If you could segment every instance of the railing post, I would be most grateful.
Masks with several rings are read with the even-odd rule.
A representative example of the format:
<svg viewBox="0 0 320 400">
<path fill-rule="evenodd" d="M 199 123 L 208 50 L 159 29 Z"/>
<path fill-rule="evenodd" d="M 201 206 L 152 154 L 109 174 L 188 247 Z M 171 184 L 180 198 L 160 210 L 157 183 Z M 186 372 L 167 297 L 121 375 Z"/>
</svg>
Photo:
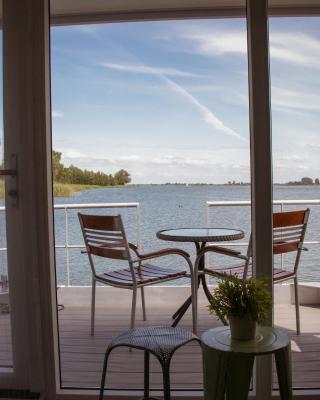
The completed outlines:
<svg viewBox="0 0 320 400">
<path fill-rule="evenodd" d="M 281 253 L 280 257 L 281 263 L 280 261 L 281 267 L 282 271 L 283 269 L 283 259 L 284 257 L 282 253 Z M 280 207 L 280 211 L 283 212 L 284 207 L 284 203 L 282 202 L 281 201 Z"/>
<path fill-rule="evenodd" d="M 137 245 L 139 250 L 141 250 L 141 215 L 140 204 L 137 204 L 136 209 L 137 228 Z"/>
<path fill-rule="evenodd" d="M 69 256 L 69 252 L 68 233 L 68 211 L 67 207 L 64 208 L 65 214 L 65 240 L 66 258 L 66 262 L 67 280 L 67 285 L 69 288 L 70 284 L 70 273 Z"/>
<path fill-rule="evenodd" d="M 205 217 L 205 226 L 208 227 L 209 227 L 209 217 L 210 207 L 208 203 L 209 202 L 206 202 Z"/>
</svg>

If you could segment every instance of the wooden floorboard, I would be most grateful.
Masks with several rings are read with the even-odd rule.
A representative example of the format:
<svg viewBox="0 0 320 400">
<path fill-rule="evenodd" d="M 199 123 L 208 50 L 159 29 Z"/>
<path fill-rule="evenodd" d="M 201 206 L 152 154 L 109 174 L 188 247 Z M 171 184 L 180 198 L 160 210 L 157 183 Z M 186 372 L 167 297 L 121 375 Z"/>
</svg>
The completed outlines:
<svg viewBox="0 0 320 400">
<path fill-rule="evenodd" d="M 107 345 L 112 337 L 129 328 L 129 310 L 125 308 L 114 309 L 96 308 L 96 328 L 94 337 L 90 337 L 90 307 L 67 307 L 59 313 L 59 334 L 62 387 L 92 388 L 99 387 L 104 353 Z M 296 388 L 320 388 L 320 307 L 301 307 L 301 325 L 302 333 L 299 337 L 295 333 L 295 319 L 294 306 L 286 304 L 278 304 L 275 308 L 275 317 L 276 325 L 286 330 L 290 335 L 292 342 L 293 383 Z M 137 350 L 116 349 L 111 357 L 106 387 L 114 389 L 140 389 L 143 385 L 143 353 Z M 171 380 L 173 388 L 194 390 L 202 388 L 202 360 L 199 345 L 192 343 L 178 350 L 173 359 L 171 369 Z M 9 314 L 0 314 L 0 365 L 8 365 L 12 363 Z M 137 315 L 137 326 L 171 324 L 170 316 L 174 310 L 174 306 L 170 305 L 164 308 L 156 307 L 148 309 L 148 320 L 143 323 L 140 309 Z M 199 334 L 207 329 L 221 325 L 214 317 L 208 314 L 205 307 L 200 307 L 199 314 Z M 157 359 L 151 358 L 151 386 L 156 389 L 162 387 L 162 373 Z M 191 318 L 189 313 L 181 322 L 181 326 L 191 330 Z"/>
</svg>

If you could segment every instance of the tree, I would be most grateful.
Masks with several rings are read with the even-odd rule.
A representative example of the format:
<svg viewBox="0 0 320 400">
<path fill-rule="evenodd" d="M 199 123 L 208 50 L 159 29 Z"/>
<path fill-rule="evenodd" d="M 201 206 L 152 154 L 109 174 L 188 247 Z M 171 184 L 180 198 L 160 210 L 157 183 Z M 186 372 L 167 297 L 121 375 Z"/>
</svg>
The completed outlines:
<svg viewBox="0 0 320 400">
<path fill-rule="evenodd" d="M 116 185 L 123 185 L 131 182 L 130 174 L 126 171 L 123 169 L 120 170 L 114 174 L 114 180 Z"/>
<path fill-rule="evenodd" d="M 68 166 L 70 167 L 65 167 L 61 161 L 62 153 L 52 150 L 52 160 L 53 178 L 54 182 L 73 184 L 79 184 L 92 185 L 105 186 L 124 185 L 131 181 L 130 174 L 123 169 L 119 170 L 114 176 L 111 174 L 106 174 L 100 171 L 96 172 L 87 169 L 83 170 L 73 165 Z"/>
<path fill-rule="evenodd" d="M 64 168 L 63 164 L 61 162 L 61 157 L 62 153 L 53 150 L 52 153 L 52 161 L 53 179 L 55 181 L 59 181 L 60 176 Z"/>
<path fill-rule="evenodd" d="M 319 178 L 316 178 L 314 183 L 317 185 L 319 185 L 320 183 Z"/>
<path fill-rule="evenodd" d="M 313 183 L 313 179 L 308 177 L 303 177 L 301 180 L 301 184 L 304 185 L 312 185 Z"/>
</svg>

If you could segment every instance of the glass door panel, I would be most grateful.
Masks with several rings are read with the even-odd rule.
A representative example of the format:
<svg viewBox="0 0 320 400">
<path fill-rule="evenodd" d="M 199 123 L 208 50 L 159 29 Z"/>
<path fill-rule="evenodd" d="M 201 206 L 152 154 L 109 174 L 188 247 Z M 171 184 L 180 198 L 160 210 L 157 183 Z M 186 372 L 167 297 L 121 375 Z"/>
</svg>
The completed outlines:
<svg viewBox="0 0 320 400">
<path fill-rule="evenodd" d="M 320 56 L 320 17 L 285 18 L 270 19 L 271 87 L 272 108 L 274 176 L 274 197 L 280 204 L 274 207 L 277 211 L 296 210 L 310 208 L 310 215 L 305 240 L 305 247 L 309 250 L 302 252 L 298 270 L 300 306 L 301 334 L 296 335 L 296 327 L 293 280 L 275 286 L 275 325 L 284 329 L 289 333 L 292 341 L 293 387 L 297 389 L 319 389 L 319 378 L 320 366 L 319 362 L 320 312 L 319 302 L 320 284 L 319 260 L 320 244 L 319 220 L 320 216 L 319 154 L 320 142 L 319 128 L 320 120 L 319 114 L 320 104 L 319 60 Z M 287 270 L 293 270 L 293 256 L 289 254 L 275 261 Z M 274 386 L 278 385 L 275 377 Z"/>
<path fill-rule="evenodd" d="M 7 178 L 4 175 L 0 175 L 0 377 L 2 372 L 7 372 L 11 370 L 13 366 L 12 353 L 11 330 L 10 310 L 9 299 L 9 275 L 7 259 L 6 225 L 5 197 L 6 181 Z M 1 29 L 0 34 L 0 174 L 3 174 L 5 169 L 4 158 L 4 140 L 3 117 L 3 65 L 2 50 L 3 44 L 2 40 L 3 36 Z"/>
<path fill-rule="evenodd" d="M 61 384 L 63 388 L 94 388 L 99 386 L 104 350 L 111 337 L 130 327 L 131 292 L 104 286 L 97 287 L 96 306 L 96 334 L 90 335 L 91 272 L 86 254 L 80 254 L 83 243 L 77 212 L 92 214 L 122 214 L 129 240 L 140 245 L 145 252 L 171 245 L 156 238 L 157 230 L 168 228 L 212 226 L 243 229 L 247 235 L 242 243 L 232 244 L 245 253 L 251 229 L 250 212 L 250 167 L 246 33 L 245 18 L 204 20 L 109 23 L 104 24 L 51 27 L 53 131 L 53 168 L 55 203 L 56 272 L 58 285 Z M 165 286 L 146 288 L 147 322 L 142 321 L 140 300 L 137 304 L 137 325 L 170 323 L 172 314 L 190 292 L 188 279 Z M 109 389 L 138 390 L 143 386 L 142 368 L 144 360 L 135 352 L 120 352 L 118 362 L 116 352 L 110 374 Z M 201 354 L 193 347 L 177 354 L 173 369 L 172 389 L 195 390 L 202 388 L 202 373 Z M 205 298 L 201 296 L 199 324 L 202 330 L 221 323 L 207 313 Z M 161 388 L 161 372 L 155 362 L 152 368 L 152 389 Z M 129 171 L 131 186 L 120 181 L 117 171 Z M 119 266 L 119 264 L 99 262 L 99 273 Z M 178 243 L 186 250 L 195 258 L 194 244 Z M 97 182 L 95 174 L 99 171 L 108 175 L 109 181 Z M 191 328 L 190 310 L 179 325 Z M 232 260 L 217 256 L 213 261 L 228 265 Z M 113 208 L 115 203 L 122 203 L 121 208 Z M 175 260 L 167 260 L 174 266 Z"/>
</svg>

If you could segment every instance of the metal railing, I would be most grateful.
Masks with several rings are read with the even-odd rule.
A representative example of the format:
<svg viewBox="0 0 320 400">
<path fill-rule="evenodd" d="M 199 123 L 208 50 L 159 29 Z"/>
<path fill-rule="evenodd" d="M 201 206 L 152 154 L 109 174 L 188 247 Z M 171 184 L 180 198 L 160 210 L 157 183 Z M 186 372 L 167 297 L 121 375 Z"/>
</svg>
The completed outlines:
<svg viewBox="0 0 320 400">
<path fill-rule="evenodd" d="M 69 228 L 68 211 L 72 209 L 107 209 L 114 208 L 112 209 L 131 208 L 135 209 L 136 215 L 136 234 L 137 244 L 140 249 L 141 245 L 141 216 L 140 203 L 136 202 L 132 202 L 128 203 L 100 203 L 78 204 L 54 204 L 54 210 L 62 210 L 64 214 L 65 227 L 64 244 L 55 245 L 56 249 L 65 249 L 66 253 L 66 264 L 67 286 L 70 286 L 70 266 L 69 249 L 80 249 L 85 247 L 84 244 L 70 244 L 69 235 Z M 246 206 L 251 206 L 251 201 L 206 201 L 206 209 L 205 218 L 206 226 L 210 226 L 210 209 L 219 207 Z M 280 211 L 284 210 L 285 206 L 296 205 L 320 205 L 320 200 L 275 200 L 272 205 L 280 206 Z M 247 242 L 233 242 L 229 244 L 225 242 L 224 246 L 248 246 Z M 305 241 L 305 245 L 315 245 L 320 244 L 320 241 L 314 240 L 310 241 Z M 0 212 L 4 212 L 6 207 L 0 207 Z M 1 247 L 0 251 L 6 251 L 7 247 Z"/>
<path fill-rule="evenodd" d="M 68 204 L 54 204 L 54 210 L 63 210 L 64 214 L 65 227 L 64 244 L 56 245 L 55 246 L 56 249 L 66 249 L 66 264 L 67 286 L 70 286 L 70 266 L 69 249 L 78 249 L 85 248 L 84 244 L 70 244 L 69 237 L 69 230 L 68 211 L 72 209 L 109 209 L 134 208 L 136 211 L 136 242 L 139 249 L 141 246 L 141 216 L 140 203 L 136 202 L 130 202 L 126 203 L 108 203 Z M 4 212 L 6 207 L 0 207 L 0 212 Z M 0 251 L 5 251 L 8 249 L 4 246 Z"/>
<path fill-rule="evenodd" d="M 251 206 L 251 201 L 206 201 L 206 209 L 205 220 L 206 226 L 210 226 L 210 208 L 216 207 L 247 206 Z M 320 206 L 320 200 L 308 200 L 274 200 L 273 203 L 274 206 L 280 206 L 280 212 L 284 211 L 285 206 L 299 205 L 308 206 L 315 205 Z M 234 242 L 230 244 L 224 242 L 224 246 L 246 246 L 249 244 L 245 242 L 240 242 L 238 243 Z M 320 244 L 320 241 L 312 240 L 314 241 L 303 241 L 307 245 L 313 245 Z"/>
</svg>

